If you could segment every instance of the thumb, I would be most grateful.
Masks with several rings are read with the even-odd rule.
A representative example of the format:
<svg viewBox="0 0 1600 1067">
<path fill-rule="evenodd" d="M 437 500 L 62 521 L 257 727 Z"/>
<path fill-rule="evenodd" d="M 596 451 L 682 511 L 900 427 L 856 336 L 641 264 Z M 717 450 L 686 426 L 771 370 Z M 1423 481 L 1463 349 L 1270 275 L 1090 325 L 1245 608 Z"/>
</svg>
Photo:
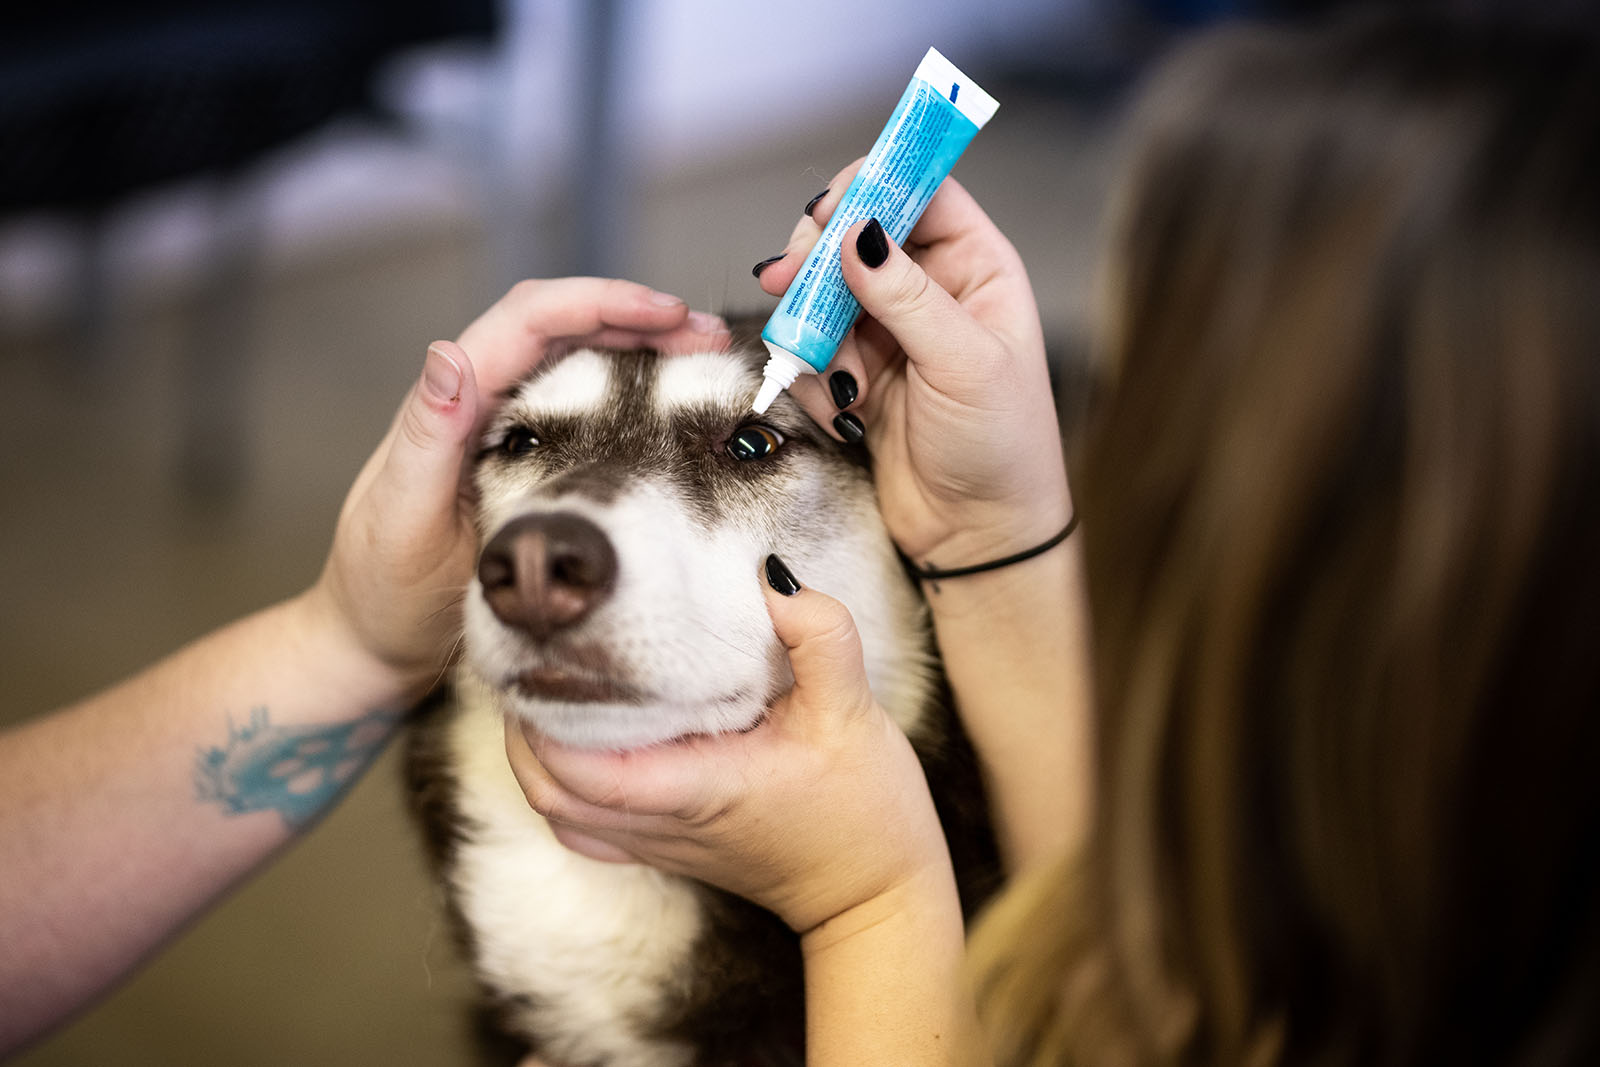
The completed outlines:
<svg viewBox="0 0 1600 1067">
<path fill-rule="evenodd" d="M 874 703 L 867 681 L 859 635 L 850 612 L 839 600 L 801 585 L 778 556 L 769 554 L 765 563 L 766 601 L 776 636 L 786 646 L 795 686 L 785 702 L 794 714 L 849 714 L 864 710 Z"/>
<path fill-rule="evenodd" d="M 474 427 L 478 398 L 473 366 L 460 346 L 450 341 L 434 341 L 429 347 L 421 376 L 409 394 L 400 413 L 380 477 L 395 498 L 391 502 L 405 510 L 418 507 L 434 510 L 443 501 L 455 505 L 464 456 Z"/>
<path fill-rule="evenodd" d="M 979 365 L 995 348 L 991 333 L 890 238 L 877 219 L 869 219 L 848 229 L 841 244 L 841 264 L 845 281 L 869 316 L 890 332 L 913 366 L 936 388 L 947 392 L 947 384 L 986 380 L 995 368 Z"/>
</svg>

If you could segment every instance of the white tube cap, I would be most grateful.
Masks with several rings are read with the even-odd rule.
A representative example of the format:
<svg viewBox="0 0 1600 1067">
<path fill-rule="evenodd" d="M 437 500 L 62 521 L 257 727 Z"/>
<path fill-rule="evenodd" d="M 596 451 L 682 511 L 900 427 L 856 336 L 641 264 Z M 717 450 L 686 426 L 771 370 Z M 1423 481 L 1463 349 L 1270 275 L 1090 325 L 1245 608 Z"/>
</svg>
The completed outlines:
<svg viewBox="0 0 1600 1067">
<path fill-rule="evenodd" d="M 764 414 L 780 393 L 791 385 L 802 372 L 817 373 L 815 369 L 799 357 L 767 340 L 762 340 L 771 355 L 764 367 L 762 384 L 752 405 L 754 414 Z"/>
</svg>

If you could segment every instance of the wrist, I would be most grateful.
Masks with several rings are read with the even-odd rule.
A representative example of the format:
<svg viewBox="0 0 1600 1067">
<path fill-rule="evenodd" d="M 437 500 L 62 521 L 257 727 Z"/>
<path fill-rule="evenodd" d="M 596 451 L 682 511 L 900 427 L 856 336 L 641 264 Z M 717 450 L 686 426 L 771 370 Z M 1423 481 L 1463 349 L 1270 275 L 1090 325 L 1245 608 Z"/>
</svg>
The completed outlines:
<svg viewBox="0 0 1600 1067">
<path fill-rule="evenodd" d="M 320 581 L 285 603 L 284 608 L 305 643 L 327 665 L 327 669 L 352 696 L 365 706 L 404 709 L 418 702 L 441 679 L 442 667 L 431 664 L 399 664 L 370 646 L 353 620 L 324 581 Z"/>
<path fill-rule="evenodd" d="M 1005 533 L 969 531 L 963 537 L 948 539 L 939 550 L 917 557 L 905 556 L 908 571 L 916 578 L 934 612 L 982 610 L 1015 598 L 1060 597 L 1063 592 L 1061 578 L 1074 570 L 1079 551 L 1078 517 L 1069 506 L 1066 516 L 1058 522 L 1052 517 L 1048 526 L 1035 519 L 1011 525 Z"/>
<path fill-rule="evenodd" d="M 803 957 L 824 953 L 882 927 L 911 921 L 938 924 L 953 916 L 958 928 L 962 923 L 958 893 L 947 854 L 941 863 L 929 863 L 906 877 L 802 930 L 800 936 Z"/>
<path fill-rule="evenodd" d="M 907 537 L 896 536 L 897 545 L 916 570 L 947 571 L 983 567 L 1049 543 L 1076 521 L 1075 506 L 1063 471 L 1033 492 L 1016 494 L 1007 500 L 976 503 L 969 499 L 956 502 L 946 508 L 934 508 L 934 513 L 943 512 L 938 521 L 939 532 Z"/>
<path fill-rule="evenodd" d="M 968 577 L 1001 570 L 1035 558 L 1057 547 L 1073 533 L 1077 525 L 1077 519 L 1075 514 L 1062 528 L 1050 537 L 1026 549 L 979 563 L 950 568 L 911 565 L 912 571 L 919 580 L 932 583 L 931 588 L 936 592 L 940 580 Z"/>
<path fill-rule="evenodd" d="M 966 964 L 965 932 L 953 880 L 946 871 L 943 877 L 904 883 L 844 913 L 801 938 L 806 991 L 807 1062 L 820 1064 L 947 1065 L 961 1067 L 990 1062 L 978 1021 Z"/>
<path fill-rule="evenodd" d="M 1077 534 L 1036 558 L 997 570 L 924 585 L 935 635 L 958 715 L 976 753 L 986 786 L 1006 868 L 1015 872 L 1037 859 L 1076 846 L 1087 833 L 1092 794 L 1091 688 L 1082 541 Z"/>
</svg>

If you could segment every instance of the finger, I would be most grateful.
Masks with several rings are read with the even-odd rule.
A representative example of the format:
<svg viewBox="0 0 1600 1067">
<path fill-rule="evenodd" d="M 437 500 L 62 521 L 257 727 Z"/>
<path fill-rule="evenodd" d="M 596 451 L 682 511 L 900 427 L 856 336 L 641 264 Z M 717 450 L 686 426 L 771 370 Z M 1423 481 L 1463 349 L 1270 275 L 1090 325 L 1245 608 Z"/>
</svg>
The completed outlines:
<svg viewBox="0 0 1600 1067">
<path fill-rule="evenodd" d="M 837 440 L 853 445 L 862 443 L 860 411 L 866 397 L 869 381 L 861 353 L 855 345 L 842 344 L 828 368 L 818 375 L 801 375 L 789 388 L 790 395 L 818 425 Z M 841 417 L 848 414 L 850 421 Z"/>
<path fill-rule="evenodd" d="M 861 156 L 843 168 L 829 181 L 826 193 L 813 205 L 810 215 L 819 228 L 826 226 L 850 185 L 865 162 L 866 156 Z"/>
<path fill-rule="evenodd" d="M 598 861 L 612 863 L 640 863 L 637 857 L 618 846 L 600 838 L 564 824 L 551 822 L 550 827 L 557 841 L 569 850 Z"/>
<path fill-rule="evenodd" d="M 463 350 L 451 341 L 437 341 L 428 347 L 422 374 L 402 404 L 383 451 L 382 461 L 373 474 L 372 488 L 387 523 L 422 537 L 432 524 L 447 523 L 454 528 L 464 459 L 473 436 L 479 401 L 474 366 Z"/>
<path fill-rule="evenodd" d="M 591 837 L 596 832 L 625 829 L 630 817 L 616 806 L 610 808 L 594 804 L 575 793 L 546 766 L 545 758 L 550 746 L 518 718 L 508 717 L 504 726 L 505 750 L 509 764 L 529 805 L 554 827 L 558 825 L 570 828 L 573 833 Z"/>
<path fill-rule="evenodd" d="M 859 424 L 861 406 L 866 400 L 871 374 L 862 352 L 847 338 L 826 370 L 817 376 L 803 375 L 789 389 L 790 394 L 816 423 L 837 440 L 852 444 L 861 443 L 860 429 L 843 425 L 840 415 L 849 411 Z M 810 202 L 792 233 L 782 258 L 769 264 L 759 275 L 763 290 L 778 296 L 788 288 L 864 161 L 862 156 L 835 174 L 823 192 Z M 834 378 L 842 373 L 843 379 Z"/>
<path fill-rule="evenodd" d="M 862 425 L 867 433 L 866 443 L 870 446 L 872 434 L 882 419 L 885 411 L 893 409 L 894 384 L 904 365 L 904 359 L 894 338 L 868 316 L 864 315 L 845 339 L 835 362 L 846 359 L 853 365 L 862 366 L 858 397 L 848 410 Z"/>
<path fill-rule="evenodd" d="M 914 248 L 926 248 L 960 239 L 971 252 L 983 252 L 985 259 L 990 253 L 1009 259 L 1016 256 L 1015 249 L 973 196 L 954 177 L 947 177 L 940 185 L 909 234 L 906 244 Z"/>
<path fill-rule="evenodd" d="M 841 347 L 841 352 L 849 351 L 851 358 L 861 365 L 865 380 L 871 387 L 871 391 L 877 391 L 885 374 L 903 364 L 903 354 L 894 336 L 869 315 L 863 314 Z M 865 385 L 857 402 L 858 407 L 863 406 L 869 390 Z"/>
<path fill-rule="evenodd" d="M 750 734 L 701 735 L 629 750 L 581 749 L 556 743 L 523 724 L 524 743 L 534 752 L 539 771 L 557 791 L 558 819 L 600 832 L 622 830 L 647 835 L 655 817 L 702 818 L 718 797 L 730 795 L 737 767 L 746 765 Z"/>
<path fill-rule="evenodd" d="M 872 319 L 890 334 L 923 379 L 937 391 L 958 397 L 993 390 L 994 384 L 1014 376 L 994 335 L 885 234 L 881 226 L 876 226 L 876 239 L 861 240 L 875 219 L 853 225 L 847 232 L 840 254 L 845 281 Z M 876 267 L 862 259 L 862 244 L 888 250 Z"/>
<path fill-rule="evenodd" d="M 770 295 L 778 296 L 784 293 L 797 274 L 865 159 L 863 156 L 840 170 L 829 183 L 824 193 L 808 205 L 810 211 L 804 212 L 792 231 L 781 256 L 764 262 L 757 273 L 761 288 Z"/>
<path fill-rule="evenodd" d="M 799 271 L 811 249 L 819 238 L 822 228 L 811 217 L 802 217 L 796 224 L 781 253 L 757 263 L 753 269 L 761 289 L 772 296 L 780 296 L 786 291 Z"/>
<path fill-rule="evenodd" d="M 784 709 L 788 715 L 798 708 L 810 716 L 861 713 L 874 704 L 866 676 L 860 638 L 850 612 L 840 601 L 802 585 L 778 556 L 770 555 L 763 568 L 764 594 L 776 635 L 786 648 L 795 683 Z"/>
<path fill-rule="evenodd" d="M 705 823 L 712 821 L 741 790 L 740 773 L 745 768 L 762 766 L 761 751 L 781 741 L 789 726 L 776 730 L 760 727 L 740 733 L 692 736 L 665 744 L 623 751 L 579 749 L 555 743 L 525 725 L 508 727 L 507 754 L 531 804 L 554 823 L 572 823 L 599 833 L 627 828 L 637 832 L 647 829 L 652 818 L 662 816 Z M 775 555 L 766 567 L 767 601 L 775 633 L 787 649 L 795 680 L 794 690 L 772 710 L 803 730 L 820 718 L 867 713 L 873 706 L 857 631 L 848 610 L 837 600 L 801 586 Z M 522 734 L 520 744 L 510 733 Z"/>
<path fill-rule="evenodd" d="M 693 310 L 682 326 L 667 331 L 645 332 L 617 327 L 609 327 L 575 340 L 582 344 L 614 348 L 652 348 L 664 354 L 698 351 L 720 351 L 726 349 L 731 337 L 730 329 L 722 317 Z"/>
<path fill-rule="evenodd" d="M 834 406 L 819 376 L 806 374 L 799 377 L 787 390 L 790 396 L 818 426 L 836 438 L 843 440 L 831 424 L 839 412 Z"/>
<path fill-rule="evenodd" d="M 480 386 L 486 393 L 497 393 L 526 374 L 543 354 L 546 340 L 556 337 L 582 337 L 612 327 L 645 333 L 666 332 L 685 325 L 691 311 L 681 299 L 633 282 L 614 279 L 575 277 L 521 281 L 468 327 L 458 339 L 463 347 L 477 355 Z"/>
<path fill-rule="evenodd" d="M 1043 339 L 1037 309 L 1027 271 L 1018 252 L 967 190 L 953 179 L 946 178 L 907 239 L 906 247 L 932 278 L 1016 347 L 1042 351 Z"/>
</svg>

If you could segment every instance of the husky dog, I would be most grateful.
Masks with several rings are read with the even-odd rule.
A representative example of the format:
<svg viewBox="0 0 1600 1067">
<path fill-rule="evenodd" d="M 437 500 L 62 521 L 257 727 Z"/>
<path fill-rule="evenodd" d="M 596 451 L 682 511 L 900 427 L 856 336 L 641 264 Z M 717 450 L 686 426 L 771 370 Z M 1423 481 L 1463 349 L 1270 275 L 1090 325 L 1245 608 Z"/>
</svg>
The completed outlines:
<svg viewBox="0 0 1600 1067">
<path fill-rule="evenodd" d="M 792 682 L 785 651 L 773 633 L 758 582 L 761 562 L 774 551 L 808 584 L 846 602 L 861 634 L 872 691 L 917 747 L 933 787 L 969 910 L 992 888 L 997 866 L 972 754 L 951 713 L 922 602 L 881 522 L 864 452 L 833 442 L 785 395 L 759 420 L 749 410 L 762 376 L 754 352 L 670 356 L 584 349 L 547 362 L 511 393 L 487 428 L 474 472 L 482 549 L 476 576 L 466 591 L 464 649 L 450 692 L 412 729 L 407 760 L 408 785 L 453 920 L 483 991 L 487 1026 L 503 1038 L 492 1051 L 514 1060 L 530 1052 L 556 1067 L 666 1067 L 800 1063 L 803 1055 L 803 991 L 797 940 L 773 915 L 721 891 L 643 866 L 601 863 L 565 850 L 526 801 L 504 755 L 503 719 L 518 715 L 555 740 L 575 746 L 631 748 L 693 734 L 752 728 Z"/>
</svg>

